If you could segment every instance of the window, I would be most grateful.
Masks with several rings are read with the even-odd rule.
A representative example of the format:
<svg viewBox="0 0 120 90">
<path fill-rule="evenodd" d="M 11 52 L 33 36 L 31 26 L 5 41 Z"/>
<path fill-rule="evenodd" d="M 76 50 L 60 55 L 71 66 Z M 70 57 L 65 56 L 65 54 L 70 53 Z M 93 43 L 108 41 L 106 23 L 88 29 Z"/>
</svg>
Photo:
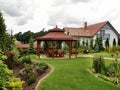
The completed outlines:
<svg viewBox="0 0 120 90">
<path fill-rule="evenodd" d="M 105 32 L 105 30 L 100 30 L 100 37 L 101 35 L 103 39 L 104 38 Z"/>
<path fill-rule="evenodd" d="M 105 34 L 104 37 L 104 39 L 108 39 L 106 38 L 110 39 L 110 34 Z"/>
<path fill-rule="evenodd" d="M 107 29 L 111 29 L 110 25 L 108 24 L 107 24 L 102 28 Z"/>
</svg>

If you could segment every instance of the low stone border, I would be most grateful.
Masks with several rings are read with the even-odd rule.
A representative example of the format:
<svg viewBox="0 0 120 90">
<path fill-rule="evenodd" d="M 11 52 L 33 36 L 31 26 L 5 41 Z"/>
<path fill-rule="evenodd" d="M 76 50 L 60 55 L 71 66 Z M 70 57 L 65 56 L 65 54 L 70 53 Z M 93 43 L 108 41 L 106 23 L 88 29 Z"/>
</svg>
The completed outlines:
<svg viewBox="0 0 120 90">
<path fill-rule="evenodd" d="M 52 67 L 49 63 L 50 68 L 51 66 L 51 71 L 43 77 L 41 78 L 43 79 L 40 79 L 35 88 L 35 90 L 37 90 L 40 85 L 41 81 L 49 76 L 54 70 L 53 65 Z"/>
</svg>

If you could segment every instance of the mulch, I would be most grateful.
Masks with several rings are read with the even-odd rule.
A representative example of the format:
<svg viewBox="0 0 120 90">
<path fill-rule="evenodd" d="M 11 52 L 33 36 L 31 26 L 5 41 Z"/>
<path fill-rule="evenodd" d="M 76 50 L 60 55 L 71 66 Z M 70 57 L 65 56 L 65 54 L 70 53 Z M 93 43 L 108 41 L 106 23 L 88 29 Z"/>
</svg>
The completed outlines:
<svg viewBox="0 0 120 90">
<path fill-rule="evenodd" d="M 51 69 L 50 67 L 45 71 L 46 72 L 41 75 L 37 75 L 37 77 L 35 83 L 34 83 L 30 85 L 29 85 L 25 82 L 23 85 L 23 90 L 35 90 L 35 88 L 39 81 L 41 79 L 52 70 Z M 19 72 L 21 68 L 22 70 L 23 66 L 22 64 L 18 66 L 13 68 L 13 74 L 14 76 L 22 79 L 21 74 L 20 76 Z M 36 71 L 36 73 L 37 73 L 37 72 Z"/>
</svg>

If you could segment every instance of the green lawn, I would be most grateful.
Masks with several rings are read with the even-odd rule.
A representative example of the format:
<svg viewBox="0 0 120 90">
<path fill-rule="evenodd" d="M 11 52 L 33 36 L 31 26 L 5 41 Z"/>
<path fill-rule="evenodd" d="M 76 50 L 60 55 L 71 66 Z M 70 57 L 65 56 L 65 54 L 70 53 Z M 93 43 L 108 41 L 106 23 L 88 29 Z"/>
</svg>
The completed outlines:
<svg viewBox="0 0 120 90">
<path fill-rule="evenodd" d="M 92 53 L 91 55 L 95 56 L 93 55 L 99 55 L 104 57 L 114 58 L 120 58 L 120 52 L 117 56 L 115 53 L 113 57 L 111 55 L 111 53 L 105 52 L 102 52 L 98 53 Z"/>
<path fill-rule="evenodd" d="M 72 59 L 68 60 L 70 59 L 62 60 L 64 59 L 60 60 L 57 59 L 53 60 L 52 59 L 46 60 L 48 59 L 42 60 L 40 58 L 40 60 L 34 57 L 32 57 L 33 59 L 38 61 L 47 63 L 53 66 L 54 67 L 54 71 L 49 76 L 43 80 L 42 81 L 38 88 L 38 90 L 120 90 L 120 87 L 116 86 L 115 86 L 111 83 L 105 81 L 99 78 L 97 78 L 89 73 L 87 70 L 88 68 L 92 66 L 92 58 L 84 58 Z"/>
</svg>

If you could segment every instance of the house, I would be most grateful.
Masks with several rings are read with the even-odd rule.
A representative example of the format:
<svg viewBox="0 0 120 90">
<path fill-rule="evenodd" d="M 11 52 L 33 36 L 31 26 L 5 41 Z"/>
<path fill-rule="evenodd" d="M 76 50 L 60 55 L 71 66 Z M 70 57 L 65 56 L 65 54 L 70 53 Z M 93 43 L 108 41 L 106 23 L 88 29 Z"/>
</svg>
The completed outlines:
<svg viewBox="0 0 120 90">
<path fill-rule="evenodd" d="M 29 44 L 16 44 L 16 48 L 19 49 L 28 50 L 29 46 Z M 33 48 L 34 47 L 35 50 L 37 48 L 37 44 L 34 44 Z"/>
<path fill-rule="evenodd" d="M 114 45 L 113 44 L 113 39 L 117 40 L 116 41 L 116 45 L 118 41 L 119 34 L 115 28 L 111 25 L 109 21 L 105 21 L 103 22 L 98 23 L 91 25 L 87 25 L 87 22 L 84 22 L 84 27 L 78 28 L 65 27 L 64 29 L 66 34 L 67 34 L 74 37 L 78 37 L 79 40 L 80 38 L 80 41 L 81 45 L 83 41 L 85 42 L 89 41 L 88 42 L 89 45 L 90 43 L 91 38 L 93 40 L 93 44 L 95 44 L 95 42 L 96 38 L 102 36 L 103 41 L 103 45 L 105 48 L 105 42 L 108 37 L 110 46 Z"/>
</svg>

